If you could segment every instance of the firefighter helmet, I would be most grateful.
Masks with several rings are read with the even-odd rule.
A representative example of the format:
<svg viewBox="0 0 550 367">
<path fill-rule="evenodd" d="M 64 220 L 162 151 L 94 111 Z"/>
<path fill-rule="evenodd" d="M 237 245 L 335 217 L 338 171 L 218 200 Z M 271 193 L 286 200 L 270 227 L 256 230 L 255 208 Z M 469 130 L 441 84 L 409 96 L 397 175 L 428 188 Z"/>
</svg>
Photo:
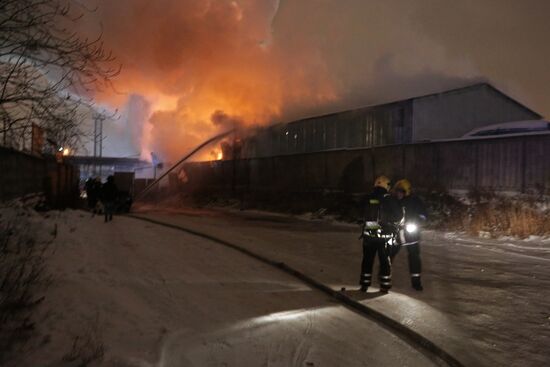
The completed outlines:
<svg viewBox="0 0 550 367">
<path fill-rule="evenodd" d="M 405 179 L 400 179 L 402 180 L 397 181 L 393 189 L 396 190 L 400 190 L 404 192 L 405 194 L 405 196 L 407 196 L 411 194 L 411 184 L 409 180 Z"/>
<path fill-rule="evenodd" d="M 390 187 L 391 189 L 390 183 L 390 179 L 387 177 L 382 175 L 375 179 L 374 187 L 380 187 L 385 189 L 389 191 Z"/>
</svg>

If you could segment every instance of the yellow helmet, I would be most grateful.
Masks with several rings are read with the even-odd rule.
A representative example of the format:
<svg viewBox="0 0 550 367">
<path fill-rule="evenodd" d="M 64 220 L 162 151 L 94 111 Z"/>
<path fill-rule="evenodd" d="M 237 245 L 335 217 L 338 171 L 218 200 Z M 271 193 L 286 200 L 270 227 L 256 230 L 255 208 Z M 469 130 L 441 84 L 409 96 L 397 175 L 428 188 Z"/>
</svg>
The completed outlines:
<svg viewBox="0 0 550 367">
<path fill-rule="evenodd" d="M 374 187 L 380 187 L 385 189 L 389 191 L 391 186 L 390 185 L 390 179 L 387 177 L 382 175 L 375 179 Z"/>
<path fill-rule="evenodd" d="M 409 180 L 405 179 L 400 179 L 402 180 L 397 181 L 393 188 L 393 190 L 402 190 L 405 194 L 405 196 L 407 196 L 411 194 L 411 184 Z"/>
</svg>

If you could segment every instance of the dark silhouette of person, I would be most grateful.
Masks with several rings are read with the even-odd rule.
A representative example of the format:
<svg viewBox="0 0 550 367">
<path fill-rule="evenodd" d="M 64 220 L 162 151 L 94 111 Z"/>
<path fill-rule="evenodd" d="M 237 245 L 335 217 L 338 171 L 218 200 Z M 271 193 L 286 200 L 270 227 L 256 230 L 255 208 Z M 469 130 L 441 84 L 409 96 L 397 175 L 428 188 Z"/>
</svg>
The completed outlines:
<svg viewBox="0 0 550 367">
<path fill-rule="evenodd" d="M 375 181 L 373 191 L 362 200 L 362 205 L 364 208 L 364 220 L 363 232 L 361 236 L 363 240 L 363 257 L 361 265 L 360 284 L 360 291 L 367 292 L 368 288 L 372 283 L 372 271 L 375 258 L 378 254 L 379 264 L 379 283 L 381 292 L 387 293 L 392 286 L 391 263 L 389 254 L 390 248 L 394 243 L 398 228 L 397 223 L 399 223 L 403 216 L 402 211 L 396 199 L 390 196 L 388 192 L 390 188 L 390 180 L 385 176 L 380 176 Z"/>
<path fill-rule="evenodd" d="M 102 187 L 101 192 L 101 197 L 104 207 L 105 222 L 112 221 L 113 217 L 113 214 L 115 210 L 116 202 L 118 194 L 118 189 L 114 181 L 114 177 L 109 175 L 106 182 Z"/>
<path fill-rule="evenodd" d="M 101 183 L 96 179 L 89 177 L 85 184 L 85 188 L 87 197 L 87 201 L 88 207 L 93 214 L 95 214 L 97 209 L 97 205 L 101 192 Z"/>
<path fill-rule="evenodd" d="M 420 255 L 420 245 L 421 241 L 420 228 L 427 221 L 427 210 L 422 200 L 412 192 L 412 184 L 406 179 L 402 179 L 397 182 L 393 189 L 393 193 L 398 200 L 404 211 L 405 227 L 400 231 L 399 242 L 398 246 L 393 246 L 390 256 L 392 261 L 399 251 L 403 246 L 407 247 L 409 268 L 411 279 L 411 285 L 415 290 L 419 291 L 423 290 L 421 279 L 422 265 Z M 409 225 L 414 225 L 410 230 L 408 227 Z"/>
</svg>

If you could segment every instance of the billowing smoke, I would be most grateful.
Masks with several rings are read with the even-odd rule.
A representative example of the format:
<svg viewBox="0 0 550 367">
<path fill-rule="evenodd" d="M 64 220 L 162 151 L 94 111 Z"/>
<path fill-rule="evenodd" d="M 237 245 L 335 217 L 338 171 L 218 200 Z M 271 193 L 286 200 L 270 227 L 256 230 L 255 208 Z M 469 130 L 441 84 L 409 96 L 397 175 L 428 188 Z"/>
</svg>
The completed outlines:
<svg viewBox="0 0 550 367">
<path fill-rule="evenodd" d="M 165 159 L 174 160 L 205 138 L 234 125 L 244 126 L 290 120 L 311 115 L 389 101 L 461 86 L 485 79 L 542 113 L 548 113 L 544 102 L 549 94 L 550 82 L 545 63 L 550 52 L 544 37 L 549 33 L 550 23 L 543 19 L 550 9 L 550 2 L 543 0 L 515 1 L 483 0 L 440 3 L 435 0 L 347 1 L 313 0 L 288 1 L 268 0 L 95 0 L 98 9 L 89 20 L 86 31 L 99 31 L 98 20 L 107 46 L 113 49 L 124 71 L 115 82 L 117 93 L 105 91 L 98 99 L 127 110 L 140 97 L 144 103 L 143 115 L 127 114 L 127 121 L 139 137 L 131 140 L 140 146 L 144 157 L 153 151 Z"/>
<path fill-rule="evenodd" d="M 120 0 L 115 2 L 99 1 L 97 16 L 102 22 L 106 45 L 114 50 L 125 68 L 116 82 L 116 88 L 121 92 L 141 95 L 151 103 L 152 109 L 142 140 L 146 158 L 151 150 L 164 158 L 173 160 L 204 139 L 226 128 L 227 123 L 220 123 L 219 116 L 230 116 L 233 120 L 238 119 L 241 125 L 264 124 L 284 117 L 283 110 L 287 99 L 296 105 L 318 106 L 336 99 L 332 81 L 321 59 L 313 55 L 316 50 L 303 48 L 293 52 L 273 46 L 272 20 L 278 9 L 277 1 L 170 1 Z M 99 98 L 119 104 L 125 103 L 124 95 L 112 93 Z"/>
<path fill-rule="evenodd" d="M 148 118 L 151 113 L 151 105 L 142 95 L 130 94 L 122 110 L 116 115 L 116 119 L 110 119 L 104 123 L 104 133 L 105 137 L 104 146 L 104 156 L 130 157 L 139 157 L 141 154 L 141 147 L 146 144 L 144 132 L 148 123 Z"/>
</svg>

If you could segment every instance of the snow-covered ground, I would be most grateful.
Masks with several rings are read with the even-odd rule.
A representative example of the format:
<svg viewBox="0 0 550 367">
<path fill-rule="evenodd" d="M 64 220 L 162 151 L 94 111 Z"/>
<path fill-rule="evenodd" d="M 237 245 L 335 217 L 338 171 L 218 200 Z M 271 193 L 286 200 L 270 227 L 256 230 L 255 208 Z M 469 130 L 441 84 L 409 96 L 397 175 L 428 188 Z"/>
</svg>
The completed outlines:
<svg viewBox="0 0 550 367">
<path fill-rule="evenodd" d="M 47 270 L 53 279 L 41 308 L 44 318 L 38 323 L 37 338 L 42 341 L 41 346 L 25 355 L 14 365 L 21 366 L 82 366 L 87 359 L 92 361 L 87 365 L 122 366 L 240 366 L 428 366 L 432 363 L 422 354 L 374 322 L 360 316 L 284 273 L 217 244 L 179 231 L 125 217 L 116 217 L 112 223 L 103 223 L 101 217 L 92 217 L 83 211 L 54 212 L 43 220 L 46 227 L 57 228 L 55 241 L 47 255 Z M 221 235 L 229 218 L 207 213 L 192 213 L 193 217 L 168 215 L 175 221 L 184 222 L 189 218 L 199 225 L 203 217 L 205 226 L 213 226 Z M 304 233 L 283 230 L 291 243 Z M 227 231 L 233 238 L 238 230 L 236 226 Z M 303 265 L 309 267 L 307 257 Z"/>
<path fill-rule="evenodd" d="M 425 291 L 420 293 L 410 289 L 405 251 L 401 252 L 394 265 L 394 288 L 390 295 L 349 293 L 357 299 L 407 325 L 438 344 L 468 366 L 547 366 L 550 362 L 550 274 L 550 246 L 542 238 L 529 241 L 478 239 L 458 234 L 429 231 L 424 234 L 422 253 Z M 361 257 L 361 245 L 357 238 L 358 230 L 355 226 L 331 223 L 321 220 L 307 221 L 281 215 L 253 212 L 202 210 L 148 210 L 143 216 L 186 227 L 228 240 L 278 261 L 282 261 L 331 286 L 335 289 L 356 287 Z"/>
</svg>

